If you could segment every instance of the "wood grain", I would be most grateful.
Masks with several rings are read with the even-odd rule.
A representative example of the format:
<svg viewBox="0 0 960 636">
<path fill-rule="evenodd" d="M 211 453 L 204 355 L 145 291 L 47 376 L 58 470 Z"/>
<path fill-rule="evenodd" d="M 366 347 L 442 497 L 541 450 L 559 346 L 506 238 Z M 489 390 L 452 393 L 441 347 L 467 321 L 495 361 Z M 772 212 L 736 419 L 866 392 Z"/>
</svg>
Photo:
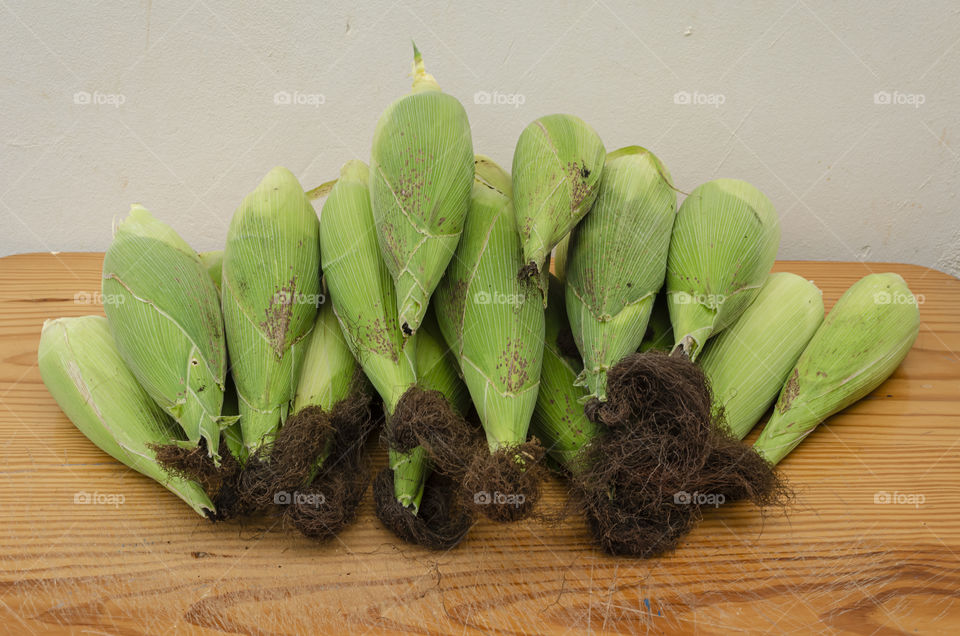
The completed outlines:
<svg viewBox="0 0 960 636">
<path fill-rule="evenodd" d="M 899 271 L 922 300 L 920 337 L 901 368 L 868 398 L 823 425 L 780 467 L 798 493 L 788 513 L 763 516 L 747 505 L 724 506 L 708 517 L 675 554 L 652 562 L 612 558 L 592 550 L 580 518 L 551 527 L 533 522 L 505 526 L 479 521 L 464 544 L 448 553 L 432 553 L 400 543 L 377 522 L 368 499 L 356 524 L 330 543 L 314 544 L 264 520 L 215 526 L 199 518 L 162 488 L 111 460 L 74 429 L 47 393 L 36 367 L 36 348 L 43 319 L 103 312 L 96 302 L 102 254 L 30 254 L 0 259 L 0 584 L 0 632 L 15 634 L 128 634 L 473 633 L 652 633 L 811 632 L 870 634 L 958 633 L 960 618 L 960 280 L 920 267 L 893 264 L 781 262 L 776 267 L 810 277 L 822 288 L 828 308 L 853 281 L 871 271 Z M 122 506 L 74 505 L 74 492 L 122 493 Z M 874 503 L 877 493 L 923 495 L 920 505 Z M 545 506 L 558 506 L 564 497 L 560 482 L 550 482 Z"/>
</svg>

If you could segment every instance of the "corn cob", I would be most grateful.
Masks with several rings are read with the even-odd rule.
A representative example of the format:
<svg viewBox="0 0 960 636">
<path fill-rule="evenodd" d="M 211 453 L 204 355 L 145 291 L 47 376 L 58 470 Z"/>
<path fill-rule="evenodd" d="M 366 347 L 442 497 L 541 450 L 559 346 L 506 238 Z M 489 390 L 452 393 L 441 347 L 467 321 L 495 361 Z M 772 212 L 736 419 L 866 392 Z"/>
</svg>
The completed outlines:
<svg viewBox="0 0 960 636">
<path fill-rule="evenodd" d="M 779 220 L 771 203 L 761 192 L 746 182 L 729 179 L 719 179 L 699 186 L 685 200 L 678 211 L 670 244 L 666 281 L 670 313 L 676 346 L 695 361 L 708 338 L 734 322 L 757 295 L 768 274 L 776 256 L 780 238 Z"/>
<path fill-rule="evenodd" d="M 545 270 L 546 261 L 552 250 L 588 212 L 596 197 L 604 165 L 605 151 L 602 141 L 593 129 L 579 118 L 571 115 L 555 114 L 539 118 L 526 127 L 519 137 L 514 154 L 512 167 L 516 222 L 522 241 L 522 275 L 536 276 L 546 303 L 547 297 Z"/>
<path fill-rule="evenodd" d="M 739 439 L 745 437 L 774 401 L 800 355 L 823 320 L 824 312 L 821 292 L 814 284 L 799 276 L 789 273 L 774 273 L 769 276 L 755 300 L 733 324 L 708 343 L 698 361 L 709 381 L 715 410 L 723 413 L 724 419 L 732 434 Z"/>
<path fill-rule="evenodd" d="M 223 323 L 217 290 L 196 252 L 168 226 L 153 218 L 144 207 L 133 205 L 129 215 L 119 226 L 104 259 L 102 287 L 106 301 L 104 308 L 118 351 L 143 388 L 164 410 L 176 419 L 186 434 L 188 446 L 196 446 L 202 438 L 209 453 L 217 464 L 221 428 L 233 421 L 221 417 L 226 371 L 226 347 Z"/>
<path fill-rule="evenodd" d="M 512 207 L 510 176 L 485 156 L 476 158 L 476 177 L 470 209 L 456 256 L 438 288 L 435 306 L 439 325 L 447 343 L 454 352 L 486 434 L 491 463 L 519 478 L 528 465 L 536 464 L 535 449 L 520 448 L 526 443 L 531 418 L 536 402 L 544 347 L 544 314 L 540 292 L 531 280 L 518 280 L 516 273 L 523 261 Z M 534 505 L 538 484 L 532 472 L 522 501 L 528 505 L 511 511 L 491 505 L 483 510 L 487 516 L 504 514 L 511 519 L 521 516 Z M 484 471 L 476 470 L 467 475 L 471 478 L 484 479 Z M 492 494 L 494 487 L 482 489 Z"/>
<path fill-rule="evenodd" d="M 588 388 L 590 397 L 606 400 L 606 375 L 609 368 L 625 356 L 635 352 L 642 343 L 657 292 L 663 284 L 670 238 L 676 212 L 676 198 L 667 169 L 652 153 L 638 146 L 631 146 L 609 153 L 604 166 L 598 194 L 590 213 L 571 232 L 567 269 L 566 308 L 575 341 L 585 362 L 576 384 Z"/>
<path fill-rule="evenodd" d="M 588 419 L 584 413 L 582 402 L 588 394 L 584 389 L 575 385 L 575 381 L 582 369 L 580 358 L 573 357 L 564 348 L 562 332 L 568 328 L 564 303 L 564 286 L 558 279 L 551 276 L 549 290 L 551 296 L 545 316 L 545 342 L 539 392 L 531 423 L 531 433 L 541 440 L 547 453 L 557 464 L 574 473 L 580 472 L 583 449 L 600 434 L 600 427 Z"/>
<path fill-rule="evenodd" d="M 105 319 L 97 316 L 47 320 L 43 326 L 38 352 L 39 369 L 44 383 L 65 414 L 83 434 L 102 450 L 125 465 L 158 482 L 188 504 L 194 511 L 203 516 L 213 516 L 216 510 L 200 484 L 170 475 L 159 466 L 154 458 L 153 446 L 173 443 L 182 437 L 182 431 L 155 401 L 146 393 L 126 366 L 116 346 Z"/>
<path fill-rule="evenodd" d="M 414 44 L 414 78 L 412 92 L 389 106 L 379 119 L 373 138 L 369 183 L 378 242 L 386 265 L 395 282 L 398 318 L 405 335 L 415 333 L 422 319 L 432 293 L 447 266 L 459 240 L 468 205 L 473 175 L 473 154 L 470 128 L 465 110 L 458 100 L 441 92 L 434 78 L 425 72 L 421 55 Z"/>
<path fill-rule="evenodd" d="M 369 168 L 362 162 L 353 160 L 343 166 L 340 178 L 324 204 L 321 215 L 321 249 L 324 273 L 335 312 L 349 347 L 383 401 L 386 418 L 391 418 L 402 396 L 416 384 L 416 337 L 405 340 L 398 319 L 394 283 L 380 253 L 369 194 Z M 428 469 L 423 449 L 417 448 L 406 454 L 390 449 L 390 466 L 394 473 L 395 498 L 405 507 L 417 511 L 421 499 Z"/>
<path fill-rule="evenodd" d="M 345 340 L 331 303 L 325 302 L 320 306 L 307 348 L 295 396 L 293 412 L 280 429 L 271 450 L 268 495 L 274 503 L 286 504 L 283 510 L 285 519 L 308 537 L 319 539 L 333 536 L 353 520 L 369 481 L 369 474 L 363 460 L 363 447 L 373 427 L 365 381 Z"/>
<path fill-rule="evenodd" d="M 835 304 L 798 359 L 781 391 L 772 415 L 754 446 L 755 450 L 771 464 L 777 464 L 825 419 L 863 398 L 885 381 L 906 357 L 919 332 L 919 309 L 915 298 L 901 277 L 893 273 L 867 275 L 851 286 Z"/>
<path fill-rule="evenodd" d="M 281 422 L 285 420 L 294 395 L 308 336 L 313 326 L 319 292 L 318 218 L 295 176 L 284 168 L 274 168 L 243 202 L 232 218 L 223 257 L 222 278 L 222 304 L 233 377 L 236 385 L 244 444 L 252 454 L 272 439 Z"/>
</svg>

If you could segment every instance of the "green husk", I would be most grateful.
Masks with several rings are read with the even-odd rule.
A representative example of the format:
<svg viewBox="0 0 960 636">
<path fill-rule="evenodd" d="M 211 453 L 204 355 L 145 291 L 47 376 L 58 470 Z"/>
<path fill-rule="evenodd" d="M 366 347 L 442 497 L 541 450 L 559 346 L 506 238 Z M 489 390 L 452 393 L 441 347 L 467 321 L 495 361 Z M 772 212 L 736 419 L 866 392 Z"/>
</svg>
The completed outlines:
<svg viewBox="0 0 960 636">
<path fill-rule="evenodd" d="M 566 306 L 575 342 L 583 357 L 584 367 L 576 383 L 590 390 L 587 399 L 594 397 L 606 401 L 607 370 L 625 356 L 635 352 L 642 343 L 656 296 L 664 281 L 670 238 L 676 212 L 676 197 L 667 168 L 649 151 L 638 146 L 631 146 L 609 153 L 604 166 L 598 194 L 590 213 L 572 230 L 567 267 Z"/>
<path fill-rule="evenodd" d="M 294 395 L 309 335 L 313 326 L 320 289 L 317 215 L 297 179 L 286 168 L 274 168 L 242 203 L 232 218 L 224 252 L 222 272 L 222 304 L 233 377 L 237 388 L 244 444 L 251 453 L 260 449 L 273 438 L 281 422 L 285 420 Z"/>
<path fill-rule="evenodd" d="M 572 115 L 554 114 L 539 118 L 526 127 L 518 139 L 513 158 L 513 195 L 517 227 L 522 241 L 522 274 L 533 276 L 543 274 L 538 279 L 546 303 L 547 295 L 545 272 L 546 261 L 552 250 L 589 211 L 597 195 L 606 153 L 602 141 L 594 130 L 581 119 Z"/>
<path fill-rule="evenodd" d="M 571 233 L 567 233 L 559 242 L 553 250 L 550 269 L 559 282 L 565 284 L 566 282 L 566 274 Z M 562 294 L 559 300 L 563 300 Z"/>
<path fill-rule="evenodd" d="M 586 417 L 582 403 L 587 396 L 586 390 L 574 384 L 583 367 L 579 358 L 571 357 L 563 350 L 560 341 L 564 329 L 569 329 L 563 300 L 564 292 L 563 284 L 551 275 L 549 290 L 551 296 L 545 316 L 545 342 L 539 392 L 531 423 L 531 433 L 541 440 L 550 458 L 574 474 L 583 470 L 579 462 L 583 457 L 583 449 L 600 434 L 600 427 Z"/>
<path fill-rule="evenodd" d="M 674 344 L 674 338 L 670 318 L 666 290 L 662 287 L 655 298 L 646 333 L 638 351 L 642 353 L 652 350 L 670 352 Z"/>
<path fill-rule="evenodd" d="M 379 250 L 369 191 L 369 168 L 362 161 L 352 160 L 343 165 L 340 178 L 323 206 L 320 237 L 324 273 L 335 312 L 349 347 L 383 401 L 388 423 L 402 395 L 416 385 L 416 337 L 405 340 L 398 317 L 394 283 Z M 428 473 L 427 458 L 419 446 L 407 454 L 390 449 L 390 466 L 394 473 L 394 494 L 399 503 L 415 511 L 419 507 Z"/>
<path fill-rule="evenodd" d="M 476 160 L 476 177 L 470 209 L 456 256 L 437 290 L 436 311 L 439 324 L 447 343 L 457 356 L 464 378 L 483 425 L 491 452 L 525 442 L 537 395 L 543 352 L 544 316 L 540 292 L 530 280 L 518 280 L 516 273 L 523 261 L 512 208 L 510 176 L 488 158 L 479 155 Z"/>
<path fill-rule="evenodd" d="M 197 254 L 207 271 L 219 293 L 221 287 L 222 275 L 223 250 L 215 250 L 213 251 L 201 252 Z"/>
<path fill-rule="evenodd" d="M 867 275 L 850 287 L 836 303 L 801 354 L 782 389 L 771 417 L 753 448 L 770 463 L 777 464 L 825 419 L 863 398 L 885 381 L 906 357 L 919 332 L 919 309 L 915 298 L 901 277 L 893 273 Z"/>
<path fill-rule="evenodd" d="M 119 224 L 114 239 L 104 257 L 102 287 L 105 300 L 104 308 L 117 348 L 130 370 L 147 393 L 180 424 L 187 436 L 184 447 L 196 447 L 202 438 L 210 454 L 218 464 L 220 429 L 233 421 L 221 417 L 226 371 L 226 346 L 223 321 L 217 290 L 196 252 L 167 225 L 153 218 L 145 208 L 134 204 L 128 217 Z"/>
<path fill-rule="evenodd" d="M 733 323 L 755 298 L 766 279 L 776 256 L 780 238 L 779 220 L 769 199 L 747 182 L 730 179 L 718 179 L 699 186 L 685 199 L 677 214 L 670 245 L 666 281 L 670 313 L 676 347 L 695 360 L 709 337 Z"/>
<path fill-rule="evenodd" d="M 158 482 L 184 501 L 201 516 L 212 516 L 216 513 L 214 506 L 199 484 L 172 476 L 162 469 L 155 460 L 153 447 L 182 440 L 183 433 L 175 423 L 139 384 L 124 362 L 110 333 L 106 319 L 97 316 L 47 320 L 43 325 L 38 352 L 38 365 L 44 383 L 60 407 L 77 428 L 99 448 L 127 466 Z"/>
<path fill-rule="evenodd" d="M 294 400 L 293 413 L 298 412 L 309 406 L 318 406 L 327 412 L 332 411 L 335 406 L 350 394 L 357 368 L 357 363 L 344 337 L 331 303 L 325 302 L 320 305 L 312 332 L 309 339 Z"/>
<path fill-rule="evenodd" d="M 427 309 L 430 298 L 449 262 L 459 240 L 468 206 L 473 175 L 473 154 L 471 132 L 466 112 L 458 100 L 441 92 L 434 78 L 425 72 L 421 56 L 415 45 L 414 78 L 412 91 L 389 106 L 379 119 L 374 135 L 371 156 L 369 185 L 378 240 L 384 261 L 395 283 L 398 318 L 405 333 L 409 335 L 417 330 Z"/>
<path fill-rule="evenodd" d="M 435 312 L 430 310 L 426 315 L 417 336 L 416 349 L 416 366 L 419 385 L 424 389 L 438 391 L 443 394 L 453 410 L 460 416 L 465 416 L 470 408 L 471 400 L 469 392 L 460 375 L 458 361 L 453 351 L 447 346 L 436 320 Z"/>
<path fill-rule="evenodd" d="M 821 291 L 810 281 L 791 273 L 773 273 L 768 278 L 757 297 L 736 322 L 708 342 L 698 361 L 710 382 L 715 412 L 722 410 L 724 419 L 732 434 L 739 439 L 744 438 L 772 404 L 802 352 L 823 320 L 824 312 Z"/>
</svg>

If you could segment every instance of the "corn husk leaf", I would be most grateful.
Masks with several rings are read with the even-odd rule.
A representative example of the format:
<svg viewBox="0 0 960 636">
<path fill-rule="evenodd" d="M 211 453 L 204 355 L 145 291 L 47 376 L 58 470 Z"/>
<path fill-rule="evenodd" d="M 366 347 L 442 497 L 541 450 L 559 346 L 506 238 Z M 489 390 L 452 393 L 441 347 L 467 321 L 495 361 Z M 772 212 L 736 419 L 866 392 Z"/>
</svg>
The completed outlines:
<svg viewBox="0 0 960 636">
<path fill-rule="evenodd" d="M 471 400 L 469 392 L 461 376 L 458 361 L 452 349 L 447 346 L 436 320 L 434 310 L 429 310 L 417 334 L 416 349 L 416 362 L 418 383 L 422 389 L 441 392 L 453 410 L 461 416 L 465 416 L 470 408 Z"/>
<path fill-rule="evenodd" d="M 324 302 L 319 307 L 316 320 L 308 344 L 296 392 L 293 412 L 297 412 L 308 406 L 318 406 L 327 412 L 331 412 L 335 406 L 349 396 L 358 365 L 344 337 L 331 302 Z"/>
<path fill-rule="evenodd" d="M 545 342 L 539 392 L 531 423 L 531 434 L 541 440 L 549 456 L 559 464 L 574 473 L 579 471 L 583 448 L 599 434 L 599 427 L 586 417 L 582 403 L 587 394 L 586 390 L 574 384 L 582 368 L 581 360 L 565 355 L 558 342 L 562 331 L 568 327 L 564 303 L 564 287 L 558 279 L 551 276 L 549 291 L 551 295 L 545 317 Z"/>
<path fill-rule="evenodd" d="M 437 290 L 435 305 L 437 319 L 446 341 L 457 356 L 462 373 L 484 427 L 491 452 L 525 442 L 538 391 L 544 340 L 544 314 L 540 292 L 532 281 L 518 279 L 517 272 L 522 263 L 522 254 L 512 207 L 510 176 L 490 159 L 478 155 L 476 162 L 476 175 L 471 206 L 456 256 Z"/>
<path fill-rule="evenodd" d="M 377 123 L 372 145 L 369 183 L 377 236 L 384 261 L 395 282 L 398 318 L 406 334 L 412 334 L 417 330 L 427 309 L 430 298 L 453 254 L 459 240 L 468 206 L 473 175 L 473 154 L 471 132 L 466 112 L 457 99 L 441 92 L 434 78 L 425 72 L 419 52 L 415 48 L 413 91 L 389 106 Z"/>
<path fill-rule="evenodd" d="M 207 271 L 219 293 L 221 285 L 222 275 L 223 250 L 215 250 L 213 251 L 201 252 L 197 254 Z"/>
<path fill-rule="evenodd" d="M 281 422 L 285 420 L 294 395 L 310 332 L 313 327 L 320 288 L 319 279 L 318 218 L 295 176 L 284 168 L 274 168 L 242 203 L 232 218 L 224 252 L 222 272 L 222 304 L 233 376 L 237 389 L 244 444 L 251 453 L 272 440 Z"/>
<path fill-rule="evenodd" d="M 800 355 L 823 320 L 824 311 L 821 291 L 811 282 L 792 273 L 773 273 L 768 278 L 757 297 L 736 322 L 708 342 L 698 361 L 710 382 L 715 411 L 722 411 L 727 425 L 732 433 L 740 439 L 746 436 L 774 401 Z"/>
<path fill-rule="evenodd" d="M 652 153 L 638 146 L 630 146 L 609 154 L 604 167 L 597 198 L 589 214 L 572 230 L 567 268 L 566 307 L 575 341 L 583 357 L 584 368 L 577 380 L 578 385 L 589 389 L 588 396 L 606 400 L 606 374 L 609 368 L 641 345 L 657 294 L 664 281 L 670 238 L 676 212 L 676 197 L 668 170 Z"/>
<path fill-rule="evenodd" d="M 836 303 L 801 354 L 781 391 L 772 415 L 753 447 L 773 465 L 779 462 L 825 419 L 863 398 L 885 381 L 896 369 L 909 352 L 919 332 L 919 311 L 917 302 L 902 278 L 893 272 L 866 276 L 850 287 Z"/>
<path fill-rule="evenodd" d="M 566 273 L 571 233 L 567 233 L 560 241 L 554 249 L 551 258 L 550 270 L 560 283 L 566 284 Z M 560 298 L 562 301 L 563 297 L 561 294 Z"/>
<path fill-rule="evenodd" d="M 105 318 L 96 316 L 47 320 L 43 326 L 38 352 L 38 365 L 44 383 L 60 407 L 77 428 L 99 448 L 127 466 L 156 481 L 186 502 L 194 511 L 203 516 L 213 515 L 215 507 L 199 484 L 169 475 L 156 462 L 152 445 L 164 445 L 182 439 L 183 433 L 175 423 L 143 389 L 126 366 L 116 346 Z"/>
<path fill-rule="evenodd" d="M 644 339 L 638 349 L 640 353 L 652 350 L 670 352 L 674 344 L 674 338 L 669 313 L 666 289 L 662 287 L 656 296 Z"/>
<path fill-rule="evenodd" d="M 369 168 L 361 161 L 353 160 L 343 166 L 340 178 L 324 204 L 321 214 L 321 250 L 324 275 L 334 310 L 349 348 L 382 399 L 389 419 L 400 399 L 416 382 L 416 337 L 405 340 L 398 319 L 394 282 L 380 254 L 369 190 Z M 406 507 L 418 509 L 428 471 L 424 451 L 419 447 L 408 454 L 390 450 L 390 465 L 394 472 L 394 489 L 397 500 Z"/>
<path fill-rule="evenodd" d="M 709 337 L 733 323 L 755 298 L 769 273 L 777 253 L 780 239 L 780 224 L 772 204 L 760 191 L 746 182 L 730 179 L 718 179 L 697 187 L 684 201 L 678 212 L 671 239 L 666 280 L 670 314 L 677 345 L 694 361 Z"/>
<path fill-rule="evenodd" d="M 218 292 L 196 252 L 168 226 L 157 220 L 142 206 L 133 205 L 128 217 L 120 223 L 113 240 L 104 257 L 102 287 L 105 300 L 104 308 L 116 345 L 127 365 L 147 393 L 180 424 L 187 436 L 187 445 L 196 446 L 203 438 L 211 455 L 218 461 L 220 430 L 231 422 L 221 418 L 226 371 L 226 345 Z"/>
<path fill-rule="evenodd" d="M 518 139 L 513 158 L 513 195 L 517 227 L 522 241 L 522 262 L 527 272 L 545 274 L 538 279 L 546 303 L 547 295 L 545 272 L 546 261 L 552 250 L 589 211 L 597 195 L 606 153 L 602 141 L 594 130 L 578 117 L 562 114 L 554 114 L 539 118 L 526 127 Z"/>
</svg>

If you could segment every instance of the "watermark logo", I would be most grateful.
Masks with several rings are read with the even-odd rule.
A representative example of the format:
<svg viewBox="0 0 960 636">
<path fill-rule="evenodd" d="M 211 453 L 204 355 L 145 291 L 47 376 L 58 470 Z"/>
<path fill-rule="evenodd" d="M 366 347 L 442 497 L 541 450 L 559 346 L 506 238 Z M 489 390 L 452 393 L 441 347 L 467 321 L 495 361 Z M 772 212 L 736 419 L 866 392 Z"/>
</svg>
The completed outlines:
<svg viewBox="0 0 960 636">
<path fill-rule="evenodd" d="M 673 297 L 676 303 L 681 305 L 692 304 L 700 304 L 712 308 L 720 307 L 726 300 L 726 296 L 722 294 L 692 294 L 685 292 L 676 292 Z"/>
<path fill-rule="evenodd" d="M 879 105 L 904 105 L 918 108 L 925 103 L 926 99 L 925 94 L 915 93 L 905 93 L 896 91 L 879 91 L 874 94 L 874 104 Z"/>
<path fill-rule="evenodd" d="M 525 95 L 517 93 L 502 93 L 498 91 L 494 91 L 490 92 L 481 90 L 474 94 L 474 103 L 478 105 L 502 105 L 511 106 L 518 108 L 525 104 Z"/>
<path fill-rule="evenodd" d="M 103 294 L 100 292 L 91 292 L 81 291 L 74 294 L 74 303 L 85 305 L 122 305 L 125 301 L 125 296 L 116 294 Z"/>
<path fill-rule="evenodd" d="M 896 491 L 892 492 L 884 491 L 879 491 L 874 494 L 874 503 L 880 505 L 913 505 L 916 509 L 925 503 L 925 495 L 918 493 L 901 493 Z"/>
<path fill-rule="evenodd" d="M 725 94 L 719 93 L 702 93 L 698 91 L 689 92 L 681 90 L 675 93 L 673 97 L 673 102 L 678 105 L 708 106 L 718 108 L 724 104 L 726 100 Z"/>
<path fill-rule="evenodd" d="M 280 291 L 275 294 L 273 300 L 273 304 L 287 306 L 296 304 L 299 305 L 310 305 L 318 307 L 326 302 L 326 298 L 325 294 L 306 294 L 299 292 L 294 292 Z"/>
<path fill-rule="evenodd" d="M 111 106 L 117 109 L 126 102 L 126 96 L 122 94 L 106 93 L 102 93 L 98 91 L 91 92 L 83 91 L 74 92 L 73 99 L 74 104 L 84 106 L 92 105 L 95 106 Z"/>
<path fill-rule="evenodd" d="M 326 499 L 324 493 L 303 493 L 296 491 L 292 492 L 284 491 L 278 491 L 274 496 L 274 504 L 279 505 L 293 505 L 308 506 L 318 508 L 326 503 Z"/>
<path fill-rule="evenodd" d="M 490 292 L 480 291 L 474 294 L 474 303 L 480 305 L 489 305 L 487 304 L 518 306 L 523 305 L 526 299 L 525 294 L 508 294 L 498 291 Z"/>
<path fill-rule="evenodd" d="M 282 106 L 310 106 L 316 108 L 325 103 L 325 95 L 318 93 L 305 93 L 298 91 L 279 91 L 274 94 L 273 99 L 275 105 Z"/>
<path fill-rule="evenodd" d="M 913 294 L 897 292 L 898 293 L 892 293 L 885 291 L 877 292 L 873 295 L 874 303 L 880 305 L 888 305 L 892 304 L 901 305 L 916 305 L 923 304 L 925 300 L 924 294 Z"/>
<path fill-rule="evenodd" d="M 674 494 L 674 503 L 680 505 L 688 505 L 709 506 L 718 507 L 725 502 L 725 495 L 718 493 L 718 494 L 682 491 L 679 491 Z"/>
<path fill-rule="evenodd" d="M 92 492 L 84 491 L 76 491 L 73 496 L 73 501 L 75 505 L 111 505 L 117 508 L 125 502 L 125 496 L 120 493 L 101 493 L 97 491 Z"/>
<path fill-rule="evenodd" d="M 519 507 L 525 503 L 525 495 L 521 493 L 513 494 L 501 493 L 497 491 L 491 493 L 488 491 L 479 491 L 474 494 L 474 503 L 477 505 L 510 505 L 514 507 Z"/>
</svg>

